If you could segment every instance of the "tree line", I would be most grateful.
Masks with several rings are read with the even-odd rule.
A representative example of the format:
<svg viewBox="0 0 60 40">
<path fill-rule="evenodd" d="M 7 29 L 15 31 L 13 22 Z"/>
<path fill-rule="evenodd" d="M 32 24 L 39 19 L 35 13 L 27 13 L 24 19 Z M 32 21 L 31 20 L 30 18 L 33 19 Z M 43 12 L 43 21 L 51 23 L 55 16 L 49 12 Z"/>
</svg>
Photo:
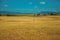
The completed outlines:
<svg viewBox="0 0 60 40">
<path fill-rule="evenodd" d="M 38 14 L 34 14 L 32 15 L 37 16 L 44 15 L 42 16 L 51 15 L 60 15 L 60 14 L 54 13 L 47 13 L 43 14 L 39 13 Z M 21 14 L 17 15 L 14 15 L 10 14 L 12 15 L 8 14 L 2 14 L 4 15 L 0 14 L 0 16 L 19 16 Z M 27 14 L 26 13 L 26 15 L 27 15 Z"/>
</svg>

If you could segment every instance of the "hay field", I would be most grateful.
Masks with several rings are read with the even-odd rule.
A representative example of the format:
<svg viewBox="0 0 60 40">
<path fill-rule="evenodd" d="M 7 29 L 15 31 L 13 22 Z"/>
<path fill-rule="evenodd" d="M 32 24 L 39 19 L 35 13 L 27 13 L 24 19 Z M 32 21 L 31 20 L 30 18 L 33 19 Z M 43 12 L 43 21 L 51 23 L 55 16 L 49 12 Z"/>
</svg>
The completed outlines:
<svg viewBox="0 0 60 40">
<path fill-rule="evenodd" d="M 0 16 L 0 40 L 60 40 L 60 16 L 45 16 L 35 17 L 21 16 Z"/>
</svg>

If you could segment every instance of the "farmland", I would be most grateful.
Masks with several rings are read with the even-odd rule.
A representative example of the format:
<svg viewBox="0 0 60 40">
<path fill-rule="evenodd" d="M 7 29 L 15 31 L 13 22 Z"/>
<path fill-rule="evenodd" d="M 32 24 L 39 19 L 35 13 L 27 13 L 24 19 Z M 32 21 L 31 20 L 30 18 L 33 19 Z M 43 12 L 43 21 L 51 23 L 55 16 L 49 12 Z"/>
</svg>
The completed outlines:
<svg viewBox="0 0 60 40">
<path fill-rule="evenodd" d="M 37 17 L 23 16 L 0 16 L 0 40 L 60 40 L 60 16 L 41 16 Z"/>
</svg>

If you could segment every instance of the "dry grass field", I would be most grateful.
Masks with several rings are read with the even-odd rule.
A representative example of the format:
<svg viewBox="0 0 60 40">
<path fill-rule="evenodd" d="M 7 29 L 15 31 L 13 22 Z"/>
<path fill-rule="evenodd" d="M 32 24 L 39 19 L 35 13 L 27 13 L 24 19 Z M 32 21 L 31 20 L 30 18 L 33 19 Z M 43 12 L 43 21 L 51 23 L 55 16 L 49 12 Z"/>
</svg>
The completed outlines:
<svg viewBox="0 0 60 40">
<path fill-rule="evenodd" d="M 60 40 L 60 16 L 45 16 L 35 17 L 21 16 L 0 16 L 0 40 Z"/>
</svg>

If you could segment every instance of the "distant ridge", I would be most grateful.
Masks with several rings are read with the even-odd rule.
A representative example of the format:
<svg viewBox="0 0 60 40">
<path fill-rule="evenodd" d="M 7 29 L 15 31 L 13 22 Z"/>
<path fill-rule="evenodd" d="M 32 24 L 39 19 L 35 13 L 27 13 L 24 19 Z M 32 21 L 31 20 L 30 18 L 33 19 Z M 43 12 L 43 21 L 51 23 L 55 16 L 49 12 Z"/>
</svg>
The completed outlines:
<svg viewBox="0 0 60 40">
<path fill-rule="evenodd" d="M 56 12 L 46 11 L 42 11 L 39 13 L 44 14 L 50 14 L 51 13 L 56 14 L 60 14 L 60 12 Z"/>
<path fill-rule="evenodd" d="M 4 11 L 0 11 L 0 14 L 5 15 L 9 14 L 12 15 L 23 14 L 39 14 L 39 13 L 42 14 L 54 13 L 55 14 L 60 14 L 60 12 L 54 12 L 46 11 L 42 11 L 38 13 L 25 13 L 17 12 L 12 12 Z"/>
</svg>

